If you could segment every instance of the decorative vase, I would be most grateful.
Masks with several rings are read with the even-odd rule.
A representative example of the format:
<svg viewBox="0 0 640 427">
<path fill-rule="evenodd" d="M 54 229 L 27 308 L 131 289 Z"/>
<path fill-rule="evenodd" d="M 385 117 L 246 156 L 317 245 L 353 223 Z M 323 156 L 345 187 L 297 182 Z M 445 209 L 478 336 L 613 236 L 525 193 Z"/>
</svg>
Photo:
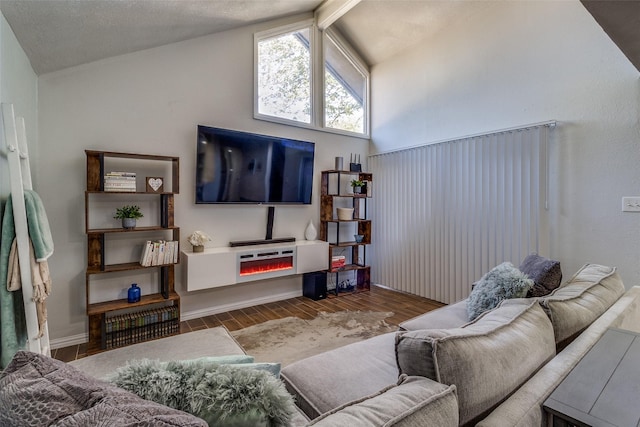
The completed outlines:
<svg viewBox="0 0 640 427">
<path fill-rule="evenodd" d="M 306 240 L 316 240 L 317 236 L 317 231 L 313 224 L 313 223 L 310 219 L 308 226 L 306 227 L 304 235 Z"/>
<path fill-rule="evenodd" d="M 122 218 L 122 227 L 128 229 L 135 228 L 136 224 L 136 219 L 134 218 Z"/>
<path fill-rule="evenodd" d="M 193 252 L 203 252 L 204 250 L 204 246 L 194 245 L 193 248 Z"/>
<path fill-rule="evenodd" d="M 141 292 L 139 287 L 138 287 L 136 283 L 132 284 L 128 291 L 128 302 L 131 303 L 139 302 L 141 298 Z"/>
<path fill-rule="evenodd" d="M 353 193 L 356 194 L 360 194 L 362 190 L 362 187 L 360 186 L 354 186 L 353 189 Z"/>
</svg>

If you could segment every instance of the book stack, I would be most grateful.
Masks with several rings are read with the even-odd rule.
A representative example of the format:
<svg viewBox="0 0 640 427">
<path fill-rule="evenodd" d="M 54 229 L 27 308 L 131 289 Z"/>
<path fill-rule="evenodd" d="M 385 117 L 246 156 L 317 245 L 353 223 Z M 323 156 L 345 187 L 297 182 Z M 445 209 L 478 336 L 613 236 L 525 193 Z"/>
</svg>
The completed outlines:
<svg viewBox="0 0 640 427">
<path fill-rule="evenodd" d="M 105 348 L 112 348 L 144 341 L 177 333 L 179 329 L 178 309 L 174 306 L 166 307 L 113 316 L 105 319 Z"/>
<path fill-rule="evenodd" d="M 177 263 L 178 259 L 179 247 L 178 241 L 170 241 L 160 240 L 152 241 L 148 240 L 145 244 L 141 253 L 140 264 L 145 267 Z"/>
<path fill-rule="evenodd" d="M 341 268 L 345 266 L 346 260 L 345 256 L 333 256 L 332 259 L 332 269 L 337 269 Z"/>
<path fill-rule="evenodd" d="M 104 191 L 132 192 L 136 192 L 136 173 L 130 172 L 108 172 L 104 177 Z"/>
</svg>

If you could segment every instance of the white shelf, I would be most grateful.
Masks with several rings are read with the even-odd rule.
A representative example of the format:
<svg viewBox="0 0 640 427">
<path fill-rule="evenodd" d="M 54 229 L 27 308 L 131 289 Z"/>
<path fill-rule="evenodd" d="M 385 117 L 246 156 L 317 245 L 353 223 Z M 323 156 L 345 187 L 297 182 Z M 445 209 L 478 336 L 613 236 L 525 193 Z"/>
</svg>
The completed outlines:
<svg viewBox="0 0 640 427">
<path fill-rule="evenodd" d="M 206 248 L 203 252 L 198 253 L 183 251 L 184 272 L 187 291 L 193 291 L 213 288 L 266 279 L 275 277 L 286 276 L 324 270 L 328 264 L 328 242 L 316 240 L 312 241 L 301 241 L 250 246 Z M 241 256 L 248 254 L 289 249 L 293 250 L 294 263 L 290 270 L 272 272 L 239 277 L 239 261 Z"/>
</svg>

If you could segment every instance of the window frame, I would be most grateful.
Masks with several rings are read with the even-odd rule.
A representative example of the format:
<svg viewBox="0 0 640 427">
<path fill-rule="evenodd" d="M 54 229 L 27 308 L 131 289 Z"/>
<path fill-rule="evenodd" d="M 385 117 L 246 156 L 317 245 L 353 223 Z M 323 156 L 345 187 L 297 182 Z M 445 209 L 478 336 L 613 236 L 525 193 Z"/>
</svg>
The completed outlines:
<svg viewBox="0 0 640 427">
<path fill-rule="evenodd" d="M 331 133 L 369 139 L 370 135 L 370 74 L 368 68 L 359 56 L 337 32 L 331 29 L 320 31 L 312 18 L 254 33 L 254 78 L 253 115 L 255 119 Z M 260 41 L 284 35 L 309 28 L 309 35 L 311 66 L 311 102 L 310 123 L 303 122 L 270 115 L 259 112 L 258 87 L 258 45 Z M 360 72 L 365 76 L 365 80 L 363 133 L 349 131 L 325 126 L 325 82 L 324 75 L 325 65 L 324 44 L 327 37 L 334 43 L 349 62 Z"/>
<path fill-rule="evenodd" d="M 322 77 L 321 106 L 321 115 L 320 122 L 324 130 L 351 135 L 360 135 L 369 137 L 370 131 L 370 76 L 368 68 L 365 63 L 341 35 L 333 29 L 329 28 L 322 32 L 322 44 L 321 49 L 322 55 L 320 76 Z M 325 122 L 326 114 L 325 95 L 326 87 L 324 75 L 325 75 L 325 40 L 328 39 L 334 44 L 349 63 L 359 72 L 363 75 L 365 80 L 363 98 L 363 133 L 349 131 L 328 127 Z"/>
</svg>

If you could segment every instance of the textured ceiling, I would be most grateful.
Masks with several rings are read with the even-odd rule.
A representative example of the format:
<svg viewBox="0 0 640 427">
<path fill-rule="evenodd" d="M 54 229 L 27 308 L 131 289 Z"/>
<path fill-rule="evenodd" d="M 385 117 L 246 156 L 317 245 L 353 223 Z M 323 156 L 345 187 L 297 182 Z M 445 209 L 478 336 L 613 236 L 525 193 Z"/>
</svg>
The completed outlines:
<svg viewBox="0 0 640 427">
<path fill-rule="evenodd" d="M 321 4 L 323 0 L 0 0 L 0 9 L 30 60 L 35 72 L 39 75 L 97 60 L 223 31 L 249 24 L 312 11 Z M 453 22 L 462 23 L 473 18 L 480 10 L 496 6 L 497 1 L 459 0 L 363 0 L 334 24 L 353 45 L 369 65 L 380 63 L 431 37 Z M 581 0 L 586 7 L 637 68 L 640 63 L 640 0 Z"/>
<path fill-rule="evenodd" d="M 434 36 L 453 22 L 463 22 L 472 17 L 481 10 L 496 6 L 496 2 L 478 1 L 423 0 L 363 0 L 339 20 L 335 25 L 344 36 L 356 49 L 370 66 L 379 63 L 398 53 Z"/>
<path fill-rule="evenodd" d="M 0 0 L 0 9 L 30 60 L 35 72 L 41 74 L 101 59 L 210 34 L 253 23 L 314 10 L 323 0 Z"/>
<path fill-rule="evenodd" d="M 38 75 L 101 59 L 214 33 L 257 22 L 313 11 L 323 0 L 0 0 L 0 9 L 9 23 Z M 335 24 L 370 65 L 380 62 L 434 34 L 450 21 L 464 19 L 491 2 L 436 0 L 363 0 Z"/>
</svg>

